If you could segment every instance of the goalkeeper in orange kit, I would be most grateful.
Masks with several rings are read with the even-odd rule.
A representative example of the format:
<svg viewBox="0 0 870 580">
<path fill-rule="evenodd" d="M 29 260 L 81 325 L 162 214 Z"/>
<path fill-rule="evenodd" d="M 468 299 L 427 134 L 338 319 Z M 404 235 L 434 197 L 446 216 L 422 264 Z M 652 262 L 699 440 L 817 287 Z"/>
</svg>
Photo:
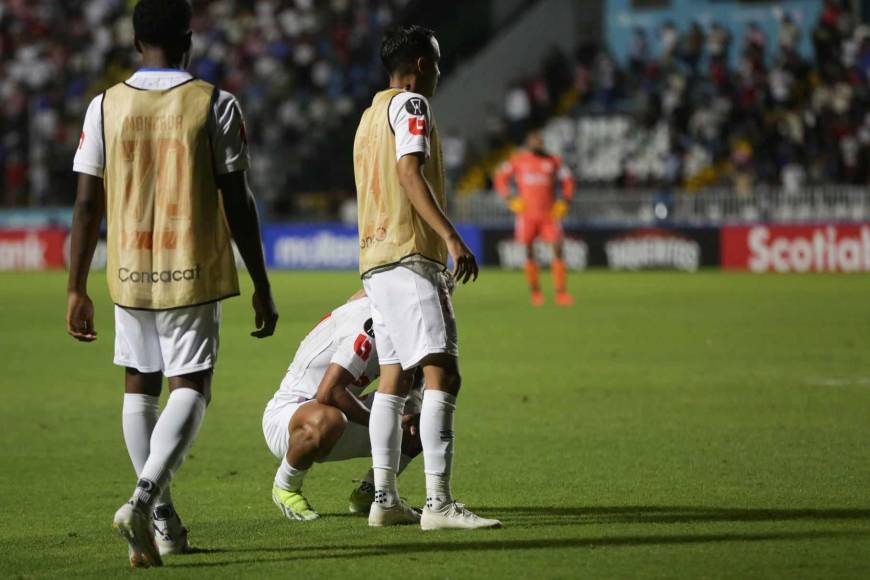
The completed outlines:
<svg viewBox="0 0 870 580">
<path fill-rule="evenodd" d="M 534 254 L 534 241 L 539 238 L 552 244 L 553 253 L 552 269 L 556 292 L 556 303 L 563 306 L 573 305 L 573 299 L 568 293 L 566 287 L 566 268 L 563 256 L 563 233 L 561 221 L 567 212 L 574 192 L 574 182 L 569 170 L 564 167 L 560 158 L 549 154 L 543 148 L 543 137 L 539 131 L 533 130 L 527 134 L 525 149 L 516 153 L 499 168 L 494 177 L 495 190 L 505 198 L 509 207 L 516 215 L 515 239 L 526 246 L 527 258 L 525 266 L 525 273 L 532 292 L 532 305 L 539 306 L 545 302 L 538 280 L 538 267 Z M 557 183 L 561 185 L 561 196 L 556 195 Z M 516 192 L 512 191 L 511 184 L 512 178 L 516 185 Z"/>
</svg>

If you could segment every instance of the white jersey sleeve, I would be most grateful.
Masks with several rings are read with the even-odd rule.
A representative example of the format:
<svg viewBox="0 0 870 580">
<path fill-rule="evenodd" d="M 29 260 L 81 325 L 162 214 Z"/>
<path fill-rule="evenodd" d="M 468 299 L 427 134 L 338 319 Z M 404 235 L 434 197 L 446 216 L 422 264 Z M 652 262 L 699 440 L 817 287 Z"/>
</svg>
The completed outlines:
<svg viewBox="0 0 870 580">
<path fill-rule="evenodd" d="M 73 164 L 73 171 L 103 178 L 104 156 L 102 128 L 102 103 L 103 95 L 101 94 L 92 100 L 88 107 Z"/>
<path fill-rule="evenodd" d="M 248 170 L 250 166 L 246 129 L 240 107 L 235 97 L 226 91 L 220 91 L 214 103 L 208 126 L 216 175 L 222 175 L 238 171 Z M 105 162 L 103 157 L 104 153 L 102 126 L 102 104 L 103 94 L 94 97 L 88 108 L 73 165 L 74 172 L 84 173 L 102 178 Z"/>
<path fill-rule="evenodd" d="M 215 163 L 216 175 L 222 175 L 239 171 L 244 171 L 250 169 L 250 164 L 245 123 L 237 100 L 231 93 L 220 90 L 214 106 L 214 126 L 210 132 L 212 139 L 212 146 Z"/>
<path fill-rule="evenodd" d="M 372 328 L 373 327 L 368 308 L 359 308 L 368 304 L 360 305 L 351 303 L 346 307 L 334 312 L 333 316 L 339 315 L 342 319 L 336 321 L 335 351 L 330 362 L 337 364 L 347 370 L 353 376 L 354 380 L 359 380 L 373 361 L 377 359 L 375 340 Z M 361 302 L 367 302 L 364 298 Z"/>
<path fill-rule="evenodd" d="M 432 126 L 432 117 L 427 99 L 420 94 L 409 92 L 398 93 L 391 101 L 389 108 L 389 119 L 390 125 L 395 135 L 397 160 L 406 155 L 410 154 L 423 153 L 428 160 L 430 154 L 430 134 Z"/>
</svg>

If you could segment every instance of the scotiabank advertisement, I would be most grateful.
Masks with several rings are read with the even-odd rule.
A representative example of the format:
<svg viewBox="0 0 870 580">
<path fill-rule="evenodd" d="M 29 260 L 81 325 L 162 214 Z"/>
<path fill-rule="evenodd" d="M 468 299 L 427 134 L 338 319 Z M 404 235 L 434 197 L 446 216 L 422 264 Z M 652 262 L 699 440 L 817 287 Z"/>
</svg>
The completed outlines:
<svg viewBox="0 0 870 580">
<path fill-rule="evenodd" d="M 66 230 L 57 228 L 24 228 L 20 229 L 0 229 L 0 271 L 34 271 L 52 269 L 63 269 L 65 265 L 64 258 L 64 242 L 67 234 Z"/>
<path fill-rule="evenodd" d="M 728 270 L 746 270 L 755 272 L 870 272 L 870 223 L 849 224 L 725 226 L 721 229 L 722 268 Z"/>
</svg>

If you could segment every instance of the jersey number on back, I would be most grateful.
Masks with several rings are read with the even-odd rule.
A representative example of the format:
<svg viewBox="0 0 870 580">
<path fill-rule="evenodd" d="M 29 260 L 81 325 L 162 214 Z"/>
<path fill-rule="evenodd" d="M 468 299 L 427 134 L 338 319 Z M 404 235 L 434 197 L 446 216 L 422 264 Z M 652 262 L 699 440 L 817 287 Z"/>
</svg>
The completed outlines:
<svg viewBox="0 0 870 580">
<path fill-rule="evenodd" d="M 170 219 L 189 219 L 190 213 L 186 197 L 180 197 L 178 192 L 186 190 L 188 186 L 185 168 L 189 162 L 187 147 L 178 139 L 161 138 L 157 140 L 122 140 L 122 153 L 125 162 L 135 164 L 129 172 L 125 190 L 125 207 L 129 218 L 140 221 L 146 217 L 147 209 L 147 197 L 136 189 L 136 187 L 154 187 L 154 204 Z"/>
</svg>

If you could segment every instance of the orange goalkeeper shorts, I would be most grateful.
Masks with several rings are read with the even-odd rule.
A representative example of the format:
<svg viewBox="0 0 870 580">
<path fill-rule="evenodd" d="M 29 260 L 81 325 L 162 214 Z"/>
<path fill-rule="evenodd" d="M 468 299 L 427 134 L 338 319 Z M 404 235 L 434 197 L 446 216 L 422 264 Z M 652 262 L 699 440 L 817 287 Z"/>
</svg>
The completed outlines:
<svg viewBox="0 0 870 580">
<path fill-rule="evenodd" d="M 560 221 L 547 217 L 528 216 L 519 214 L 516 218 L 515 229 L 515 237 L 516 241 L 524 244 L 529 244 L 538 239 L 551 243 L 563 240 L 563 229 Z"/>
</svg>

